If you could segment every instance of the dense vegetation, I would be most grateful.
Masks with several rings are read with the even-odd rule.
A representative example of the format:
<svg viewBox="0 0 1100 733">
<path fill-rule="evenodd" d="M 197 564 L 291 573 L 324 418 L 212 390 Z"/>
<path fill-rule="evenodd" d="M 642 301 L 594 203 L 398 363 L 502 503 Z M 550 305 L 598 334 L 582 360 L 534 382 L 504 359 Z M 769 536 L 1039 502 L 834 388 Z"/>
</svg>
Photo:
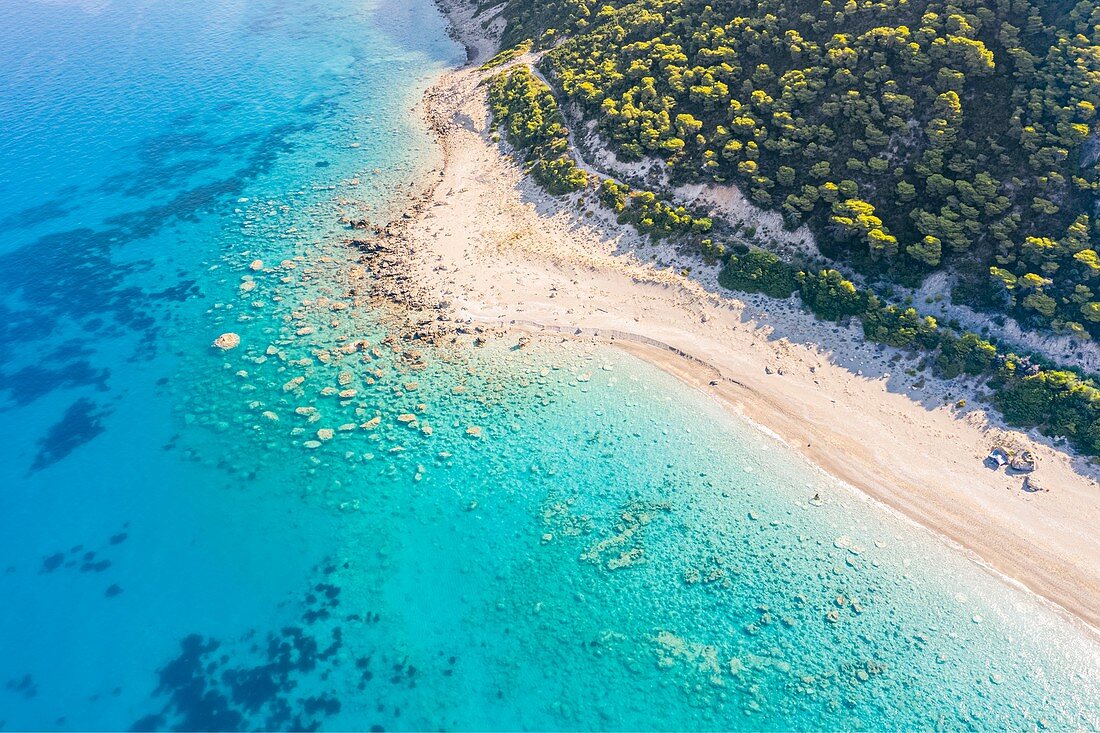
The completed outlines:
<svg viewBox="0 0 1100 733">
<path fill-rule="evenodd" d="M 485 71 L 507 64 L 531 50 L 532 42 L 528 40 L 511 47 L 505 48 L 481 65 L 480 70 Z"/>
<path fill-rule="evenodd" d="M 525 66 L 520 66 L 510 72 L 497 75 L 490 81 L 488 97 L 495 124 L 504 126 L 510 142 L 518 148 L 526 152 L 531 174 L 550 192 L 559 195 L 583 188 L 587 183 L 587 173 L 576 166 L 576 162 L 568 152 L 568 133 L 557 104 L 550 90 L 533 76 Z"/>
<path fill-rule="evenodd" d="M 505 128 L 510 143 L 524 153 L 531 173 L 539 183 L 551 193 L 560 195 L 583 189 L 589 182 L 588 172 L 576 166 L 576 161 L 569 152 L 568 132 L 557 104 L 549 88 L 534 76 L 526 66 L 520 65 L 490 79 L 488 97 L 495 128 Z M 634 191 L 625 184 L 607 178 L 600 183 L 598 199 L 618 215 L 621 222 L 633 224 L 638 230 L 658 238 L 679 234 L 704 234 L 714 225 L 709 218 L 695 215 L 685 207 L 671 204 L 646 191 Z"/>
<path fill-rule="evenodd" d="M 785 298 L 797 293 L 805 305 L 820 318 L 837 321 L 852 317 L 860 318 L 866 339 L 927 355 L 927 363 L 945 379 L 965 375 L 985 378 L 993 391 L 993 399 L 1011 424 L 1038 428 L 1050 436 L 1066 436 L 1082 452 L 1100 456 L 1100 390 L 1090 378 L 1005 351 L 977 334 L 941 327 L 933 317 L 920 315 L 914 308 L 889 304 L 832 269 L 801 268 L 783 261 L 773 253 L 736 244 L 724 264 L 719 280 L 724 287 Z M 655 238 L 690 235 L 710 255 L 725 251 L 725 246 L 699 236 L 709 231 L 713 222 L 665 202 L 651 192 L 637 191 L 611 179 L 593 180 L 577 166 L 568 149 L 568 134 L 550 90 L 522 65 L 494 76 L 489 82 L 489 97 L 495 127 L 506 129 L 510 142 L 524 155 L 537 181 L 557 196 L 592 186 L 596 201 Z"/>
<path fill-rule="evenodd" d="M 736 181 L 757 204 L 781 211 L 789 224 L 809 223 L 827 254 L 866 273 L 911 285 L 933 270 L 944 268 L 957 277 L 956 299 L 991 310 L 1008 312 L 1029 324 L 1087 337 L 1100 334 L 1100 223 L 1097 216 L 1100 83 L 1100 4 L 1092 0 L 846 0 L 510 0 L 506 6 L 506 44 L 531 39 L 548 50 L 541 67 L 625 159 L 659 156 L 677 180 Z"/>
</svg>

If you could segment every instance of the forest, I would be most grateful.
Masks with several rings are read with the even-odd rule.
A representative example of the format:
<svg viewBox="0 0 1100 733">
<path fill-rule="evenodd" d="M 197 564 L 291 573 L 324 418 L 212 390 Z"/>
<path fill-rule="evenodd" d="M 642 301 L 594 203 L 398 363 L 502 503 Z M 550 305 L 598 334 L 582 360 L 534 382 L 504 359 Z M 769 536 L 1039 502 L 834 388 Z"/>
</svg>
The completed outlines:
<svg viewBox="0 0 1100 733">
<path fill-rule="evenodd" d="M 621 159 L 660 158 L 676 182 L 735 182 L 759 206 L 781 212 L 787 225 L 809 224 L 824 254 L 870 278 L 912 286 L 937 269 L 952 275 L 954 301 L 995 313 L 1007 312 L 1028 326 L 1087 338 L 1100 335 L 1100 218 L 1098 211 L 1100 140 L 1100 3 L 1020 0 L 847 0 L 508 0 L 505 46 L 527 41 L 546 51 L 540 66 L 562 100 L 596 123 L 602 136 Z"/>
</svg>

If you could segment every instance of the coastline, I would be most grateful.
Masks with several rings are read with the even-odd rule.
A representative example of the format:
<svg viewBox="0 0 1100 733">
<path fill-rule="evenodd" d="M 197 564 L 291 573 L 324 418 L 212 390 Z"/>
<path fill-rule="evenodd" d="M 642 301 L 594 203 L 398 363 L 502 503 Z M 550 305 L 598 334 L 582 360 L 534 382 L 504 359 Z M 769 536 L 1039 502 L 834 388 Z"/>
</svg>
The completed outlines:
<svg viewBox="0 0 1100 733">
<path fill-rule="evenodd" d="M 396 230 L 386 232 L 405 254 L 384 264 L 404 269 L 389 297 L 463 333 L 482 328 L 597 340 L 633 354 L 712 396 L 733 413 L 771 431 L 814 466 L 961 548 L 979 563 L 1059 607 L 1095 633 L 1100 633 L 1100 516 L 1100 489 L 1084 462 L 1026 434 L 1006 428 L 983 409 L 954 407 L 959 399 L 976 402 L 973 384 L 906 378 L 896 351 L 867 344 L 851 330 L 817 321 L 794 305 L 720 293 L 705 273 L 685 278 L 680 268 L 699 264 L 678 258 L 671 246 L 654 244 L 596 211 L 586 216 L 574 197 L 555 198 L 539 189 L 489 136 L 486 104 L 476 64 L 489 57 L 496 44 L 461 2 L 443 8 L 470 60 L 465 67 L 443 74 L 418 107 L 441 144 L 445 166 L 426 175 L 424 191 Z M 981 460 L 996 443 L 1031 449 L 1040 459 L 1038 476 L 1049 493 L 1023 492 L 1022 477 L 988 469 Z"/>
</svg>

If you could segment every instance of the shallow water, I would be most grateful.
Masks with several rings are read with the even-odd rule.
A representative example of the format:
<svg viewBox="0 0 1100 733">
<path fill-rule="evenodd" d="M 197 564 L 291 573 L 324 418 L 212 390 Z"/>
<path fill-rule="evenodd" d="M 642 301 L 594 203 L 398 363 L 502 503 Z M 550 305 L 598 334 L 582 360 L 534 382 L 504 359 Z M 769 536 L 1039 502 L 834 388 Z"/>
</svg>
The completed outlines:
<svg viewBox="0 0 1100 733">
<path fill-rule="evenodd" d="M 386 219 L 418 174 L 439 161 L 411 108 L 435 74 L 462 59 L 428 0 L 354 2 L 53 0 L 0 6 L 0 245 L 2 434 L 6 436 L 0 495 L 0 718 L 4 730 L 152 728 L 507 729 L 525 728 L 954 729 L 1100 727 L 1100 647 L 1096 639 L 931 537 L 829 480 L 753 427 L 730 418 L 705 396 L 625 354 L 577 344 L 430 348 L 398 340 L 394 316 L 355 298 L 368 287 L 339 217 Z M 224 353 L 208 346 L 224 330 L 241 334 L 241 347 Z"/>
</svg>

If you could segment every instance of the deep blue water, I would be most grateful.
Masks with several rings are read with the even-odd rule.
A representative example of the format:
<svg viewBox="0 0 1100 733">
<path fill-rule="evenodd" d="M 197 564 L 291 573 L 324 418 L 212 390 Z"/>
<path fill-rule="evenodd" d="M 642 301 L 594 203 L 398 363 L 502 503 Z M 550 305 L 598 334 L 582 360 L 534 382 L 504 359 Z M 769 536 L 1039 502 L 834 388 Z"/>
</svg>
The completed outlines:
<svg viewBox="0 0 1100 733">
<path fill-rule="evenodd" d="M 147 1 L 0 3 L 0 347 L 0 434 L 5 435 L 0 483 L 0 722 L 18 728 L 124 728 L 154 710 L 155 670 L 175 655 L 189 632 L 234 634 L 275 623 L 281 605 L 308 591 L 314 569 L 332 550 L 333 527 L 323 506 L 262 494 L 256 482 L 218 461 L 216 451 L 198 456 L 178 408 L 186 384 L 184 356 L 206 348 L 217 331 L 205 311 L 231 291 L 211 267 L 253 245 L 246 227 L 254 209 L 278 205 L 283 230 L 298 225 L 311 236 L 264 231 L 254 246 L 273 253 L 294 243 L 323 239 L 338 224 L 330 206 L 340 182 L 362 174 L 355 198 L 381 206 L 435 154 L 409 110 L 434 72 L 463 58 L 430 2 L 153 2 Z"/>
<path fill-rule="evenodd" d="M 1096 728 L 1100 723 L 1100 649 L 1095 638 L 939 542 L 808 467 L 753 427 L 731 419 L 703 395 L 622 354 L 578 345 L 433 349 L 384 339 L 401 331 L 395 315 L 358 297 L 367 287 L 339 218 L 387 219 L 408 186 L 439 157 L 411 109 L 434 75 L 464 56 L 428 0 L 235 1 L 56 0 L 0 4 L 0 431 L 0 730 L 169 728 L 492 729 L 951 729 Z M 225 330 L 241 334 L 241 347 L 224 353 L 209 346 Z"/>
</svg>

